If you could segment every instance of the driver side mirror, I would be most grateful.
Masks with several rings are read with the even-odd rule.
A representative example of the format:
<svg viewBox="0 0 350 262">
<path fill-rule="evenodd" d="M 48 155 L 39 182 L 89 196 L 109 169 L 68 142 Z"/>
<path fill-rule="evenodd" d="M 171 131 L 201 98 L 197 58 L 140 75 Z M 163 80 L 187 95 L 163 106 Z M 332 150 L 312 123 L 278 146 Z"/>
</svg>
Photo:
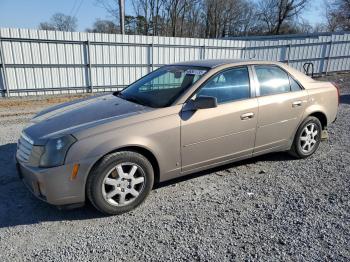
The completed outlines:
<svg viewBox="0 0 350 262">
<path fill-rule="evenodd" d="M 217 107 L 217 99 L 216 97 L 206 96 L 197 96 L 194 100 L 190 100 L 190 101 L 188 104 L 188 109 L 191 110 L 206 109 L 213 108 Z"/>
</svg>

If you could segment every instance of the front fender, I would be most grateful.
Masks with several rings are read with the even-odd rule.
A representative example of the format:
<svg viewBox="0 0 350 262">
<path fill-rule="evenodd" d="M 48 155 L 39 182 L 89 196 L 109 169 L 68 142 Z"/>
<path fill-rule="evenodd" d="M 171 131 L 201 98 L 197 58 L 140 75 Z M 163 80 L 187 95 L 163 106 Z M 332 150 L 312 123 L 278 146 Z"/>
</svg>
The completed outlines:
<svg viewBox="0 0 350 262">
<path fill-rule="evenodd" d="M 139 147 L 147 150 L 151 152 L 157 159 L 159 154 L 159 150 L 157 145 L 153 143 L 148 138 L 135 136 L 126 137 L 121 136 L 111 137 L 109 138 L 97 136 L 95 137 L 84 139 L 77 142 L 71 149 L 67 157 L 67 161 L 72 162 L 77 162 L 81 159 L 90 158 L 100 158 L 109 153 L 118 150 L 122 148 L 131 147 Z"/>
<path fill-rule="evenodd" d="M 156 159 L 158 163 L 160 174 L 160 180 L 171 178 L 171 174 L 180 170 L 181 166 L 180 143 L 180 119 L 178 113 L 155 119 L 111 130 L 91 136 L 80 139 L 69 149 L 66 161 L 68 163 L 77 163 L 84 159 L 98 159 L 111 152 L 128 147 L 137 147 L 145 149 L 152 153 Z"/>
</svg>

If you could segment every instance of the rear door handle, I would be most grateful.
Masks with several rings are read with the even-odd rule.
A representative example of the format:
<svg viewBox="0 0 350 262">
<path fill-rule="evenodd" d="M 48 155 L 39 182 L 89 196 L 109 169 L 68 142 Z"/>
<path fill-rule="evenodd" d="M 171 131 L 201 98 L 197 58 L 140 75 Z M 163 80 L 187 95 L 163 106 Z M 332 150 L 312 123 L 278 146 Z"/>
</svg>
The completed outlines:
<svg viewBox="0 0 350 262">
<path fill-rule="evenodd" d="M 302 101 L 295 101 L 292 103 L 292 107 L 297 107 L 302 105 Z"/>
<path fill-rule="evenodd" d="M 243 114 L 239 117 L 241 117 L 241 120 L 245 120 L 250 119 L 254 117 L 254 113 L 250 112 L 248 113 Z"/>
</svg>

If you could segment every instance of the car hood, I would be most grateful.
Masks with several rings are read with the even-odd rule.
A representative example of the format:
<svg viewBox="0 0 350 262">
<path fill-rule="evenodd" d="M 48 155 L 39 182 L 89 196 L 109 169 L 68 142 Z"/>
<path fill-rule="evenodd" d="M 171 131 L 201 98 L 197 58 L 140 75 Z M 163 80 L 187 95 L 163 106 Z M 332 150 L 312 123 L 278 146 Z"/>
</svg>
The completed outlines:
<svg viewBox="0 0 350 262">
<path fill-rule="evenodd" d="M 144 112 L 152 110 L 152 108 L 147 107 L 130 102 L 110 94 L 108 95 L 96 96 L 85 99 L 78 100 L 51 107 L 40 112 L 31 121 L 27 128 L 25 128 L 24 133 L 28 136 L 38 145 L 45 144 L 48 138 L 65 134 L 74 134 L 74 132 L 93 127 L 99 124 L 117 120 Z"/>
</svg>

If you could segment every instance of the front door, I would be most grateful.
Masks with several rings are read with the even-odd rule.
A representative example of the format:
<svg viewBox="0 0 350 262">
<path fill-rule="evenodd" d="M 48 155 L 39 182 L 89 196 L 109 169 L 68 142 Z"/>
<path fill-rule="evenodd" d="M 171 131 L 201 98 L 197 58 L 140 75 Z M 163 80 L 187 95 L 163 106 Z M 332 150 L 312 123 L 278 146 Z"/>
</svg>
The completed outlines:
<svg viewBox="0 0 350 262">
<path fill-rule="evenodd" d="M 181 114 L 181 148 L 182 172 L 190 171 L 235 159 L 252 155 L 254 144 L 257 121 L 258 107 L 257 99 L 251 97 L 249 75 L 247 67 L 240 67 L 221 71 L 204 84 L 198 92 L 193 96 L 209 96 L 216 97 L 218 102 L 218 106 L 214 108 L 191 111 L 183 110 Z"/>
</svg>

